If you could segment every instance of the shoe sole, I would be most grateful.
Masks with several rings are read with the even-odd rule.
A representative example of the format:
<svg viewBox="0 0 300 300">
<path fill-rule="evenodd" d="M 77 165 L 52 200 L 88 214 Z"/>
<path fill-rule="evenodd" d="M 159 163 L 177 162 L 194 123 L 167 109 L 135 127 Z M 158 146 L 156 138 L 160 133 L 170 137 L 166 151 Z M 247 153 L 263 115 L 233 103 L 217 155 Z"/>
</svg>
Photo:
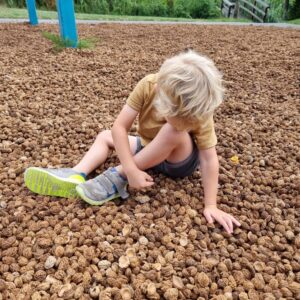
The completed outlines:
<svg viewBox="0 0 300 300">
<path fill-rule="evenodd" d="M 120 197 L 119 193 L 114 194 L 111 196 L 103 200 L 97 201 L 91 199 L 86 196 L 85 197 L 84 190 L 79 186 L 77 186 L 76 189 L 77 193 L 81 198 L 83 200 L 88 203 L 92 205 L 99 206 L 105 203 L 116 198 Z"/>
<path fill-rule="evenodd" d="M 25 184 L 29 190 L 35 193 L 42 195 L 54 196 L 68 198 L 78 198 L 78 195 L 76 191 L 76 186 L 81 182 L 77 182 L 71 179 L 66 179 L 68 178 L 63 179 L 56 176 L 44 170 L 38 168 L 32 167 L 25 171 L 24 178 Z"/>
</svg>

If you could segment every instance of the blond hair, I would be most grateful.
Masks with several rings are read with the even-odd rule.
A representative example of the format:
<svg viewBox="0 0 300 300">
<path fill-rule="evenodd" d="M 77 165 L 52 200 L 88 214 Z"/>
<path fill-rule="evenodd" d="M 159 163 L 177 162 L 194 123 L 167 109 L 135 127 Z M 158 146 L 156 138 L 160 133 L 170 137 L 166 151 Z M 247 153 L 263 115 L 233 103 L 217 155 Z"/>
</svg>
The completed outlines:
<svg viewBox="0 0 300 300">
<path fill-rule="evenodd" d="M 176 117 L 190 117 L 198 119 L 204 115 L 212 113 L 223 101 L 224 91 L 222 84 L 222 75 L 218 70 L 211 59 L 192 50 L 187 51 L 166 60 L 162 65 L 158 74 L 157 85 L 157 91 L 155 103 L 158 112 L 161 116 Z"/>
</svg>

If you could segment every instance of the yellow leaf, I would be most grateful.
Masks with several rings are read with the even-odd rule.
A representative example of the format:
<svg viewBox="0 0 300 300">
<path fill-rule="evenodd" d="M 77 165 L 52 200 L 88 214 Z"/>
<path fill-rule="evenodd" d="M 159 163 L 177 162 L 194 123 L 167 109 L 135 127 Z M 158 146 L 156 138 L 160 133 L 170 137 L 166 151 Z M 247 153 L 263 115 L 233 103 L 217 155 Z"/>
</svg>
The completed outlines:
<svg viewBox="0 0 300 300">
<path fill-rule="evenodd" d="M 239 163 L 239 159 L 237 155 L 235 155 L 230 158 L 230 159 L 232 163 L 237 164 Z"/>
</svg>

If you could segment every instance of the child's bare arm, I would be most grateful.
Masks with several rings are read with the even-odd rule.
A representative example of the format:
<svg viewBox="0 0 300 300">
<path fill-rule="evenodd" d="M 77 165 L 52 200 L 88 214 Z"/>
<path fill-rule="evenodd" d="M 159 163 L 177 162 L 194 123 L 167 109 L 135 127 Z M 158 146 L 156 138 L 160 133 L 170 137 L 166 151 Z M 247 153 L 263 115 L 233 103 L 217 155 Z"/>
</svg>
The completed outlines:
<svg viewBox="0 0 300 300">
<path fill-rule="evenodd" d="M 199 150 L 200 165 L 202 173 L 202 179 L 204 191 L 204 198 L 205 206 L 212 205 L 217 205 L 217 192 L 218 184 L 219 168 L 219 164 L 217 155 L 215 147 L 210 148 L 205 150 Z"/>
<path fill-rule="evenodd" d="M 152 177 L 148 174 L 138 168 L 131 153 L 129 144 L 128 139 L 128 133 L 138 113 L 138 112 L 126 104 L 121 111 L 114 123 L 112 130 L 112 134 L 114 145 L 122 166 L 122 169 L 126 176 L 130 186 L 138 189 L 148 187 L 154 184 Z"/>
<path fill-rule="evenodd" d="M 223 226 L 228 233 L 233 233 L 233 224 L 240 226 L 241 224 L 232 216 L 221 210 L 217 208 L 217 194 L 218 184 L 219 164 L 215 146 L 206 150 L 200 150 L 199 152 L 201 169 L 202 173 L 202 179 L 204 191 L 204 201 L 205 203 L 204 214 L 206 218 L 209 223 L 213 223 L 215 220 Z"/>
<path fill-rule="evenodd" d="M 114 123 L 112 129 L 112 135 L 114 143 L 115 149 L 119 158 L 124 171 L 126 174 L 130 170 L 137 168 L 132 155 L 130 149 L 128 138 L 128 133 L 134 121 L 138 114 L 138 112 L 130 107 L 129 105 L 125 104 Z"/>
</svg>

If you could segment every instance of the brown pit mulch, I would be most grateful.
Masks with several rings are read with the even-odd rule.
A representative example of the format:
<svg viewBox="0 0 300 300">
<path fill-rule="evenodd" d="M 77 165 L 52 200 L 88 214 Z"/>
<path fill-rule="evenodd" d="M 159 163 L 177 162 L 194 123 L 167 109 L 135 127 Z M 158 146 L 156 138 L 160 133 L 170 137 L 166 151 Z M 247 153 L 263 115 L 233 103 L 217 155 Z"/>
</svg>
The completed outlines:
<svg viewBox="0 0 300 300">
<path fill-rule="evenodd" d="M 290 29 L 243 27 L 176 25 L 126 25 L 110 24 L 77 26 L 80 37 L 96 37 L 100 40 L 94 50 L 81 50 L 67 49 L 60 53 L 53 52 L 51 42 L 42 37 L 41 31 L 58 32 L 58 26 L 48 25 L 30 26 L 26 24 L 0 24 L 0 31 L 0 295 L 0 299 L 217 299 L 300 299 L 299 159 L 299 118 L 300 30 Z M 243 225 L 229 236 L 219 224 L 209 225 L 203 215 L 203 195 L 200 172 L 182 180 L 172 180 L 161 175 L 155 175 L 155 185 L 148 191 L 132 191 L 129 200 L 110 202 L 100 207 L 92 207 L 79 200 L 40 196 L 32 193 L 24 186 L 23 173 L 28 166 L 59 167 L 71 167 L 79 161 L 102 129 L 109 129 L 129 94 L 139 80 L 147 74 L 157 72 L 163 60 L 190 47 L 212 58 L 223 73 L 227 90 L 225 102 L 216 112 L 215 118 L 220 166 L 219 208 L 235 216 Z M 96 173 L 118 162 L 115 153 Z M 239 163 L 233 163 L 230 158 L 238 155 Z"/>
</svg>

